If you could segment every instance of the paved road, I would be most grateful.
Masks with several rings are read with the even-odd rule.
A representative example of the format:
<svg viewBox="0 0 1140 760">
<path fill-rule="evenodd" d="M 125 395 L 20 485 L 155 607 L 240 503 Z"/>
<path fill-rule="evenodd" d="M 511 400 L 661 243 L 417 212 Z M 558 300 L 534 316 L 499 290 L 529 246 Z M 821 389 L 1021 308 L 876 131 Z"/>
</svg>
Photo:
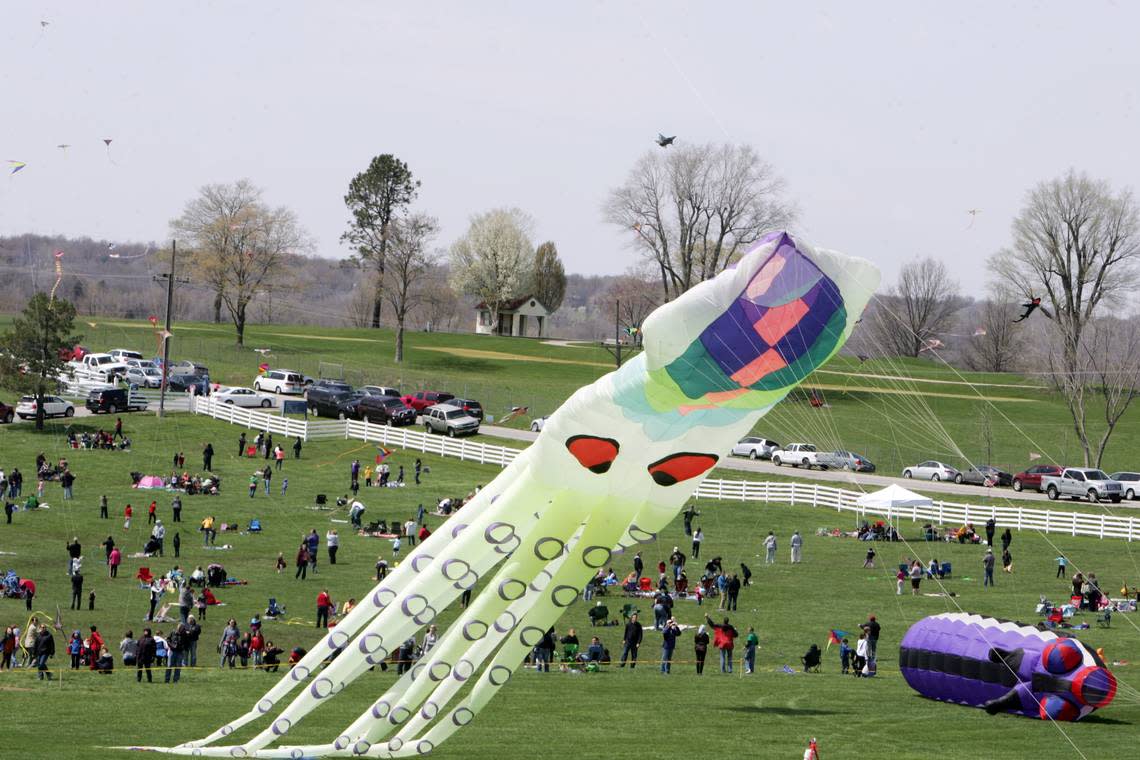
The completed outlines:
<svg viewBox="0 0 1140 760">
<path fill-rule="evenodd" d="M 878 488 L 892 484 L 898 484 L 925 492 L 943 493 L 956 496 L 984 496 L 986 490 L 981 487 L 944 482 L 917 481 L 881 475 L 853 473 L 835 470 L 824 471 L 775 466 L 769 462 L 735 457 L 723 461 L 717 466 L 727 469 L 788 476 L 850 486 L 855 489 L 860 485 Z M 518 430 L 484 424 L 481 428 L 481 434 L 520 441 L 533 441 L 538 434 L 527 430 Z M 1018 493 L 1008 488 L 996 489 L 999 499 L 1014 499 L 1028 501 L 1049 501 L 1045 494 L 1025 492 Z"/>
</svg>

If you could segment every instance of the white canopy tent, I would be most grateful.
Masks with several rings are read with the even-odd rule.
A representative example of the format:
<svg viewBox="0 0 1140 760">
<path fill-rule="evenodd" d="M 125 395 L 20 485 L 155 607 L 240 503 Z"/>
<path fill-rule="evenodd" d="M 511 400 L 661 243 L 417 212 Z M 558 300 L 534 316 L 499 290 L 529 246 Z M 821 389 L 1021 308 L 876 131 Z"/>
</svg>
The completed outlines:
<svg viewBox="0 0 1140 760">
<path fill-rule="evenodd" d="M 874 510 L 884 510 L 902 507 L 911 507 L 932 506 L 932 499 L 913 492 L 896 484 L 892 484 L 880 490 L 860 496 L 856 501 L 858 506 Z"/>
</svg>

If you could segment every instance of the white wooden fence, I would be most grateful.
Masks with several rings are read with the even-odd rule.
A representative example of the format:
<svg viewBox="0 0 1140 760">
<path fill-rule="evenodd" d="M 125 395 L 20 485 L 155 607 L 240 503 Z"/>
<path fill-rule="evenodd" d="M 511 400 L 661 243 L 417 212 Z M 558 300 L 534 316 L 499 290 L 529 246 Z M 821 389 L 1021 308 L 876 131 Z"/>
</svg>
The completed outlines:
<svg viewBox="0 0 1140 760">
<path fill-rule="evenodd" d="M 864 516 L 870 515 L 947 525 L 958 525 L 970 522 L 980 525 L 992 517 L 1003 527 L 1073 535 L 1140 540 L 1140 520 L 1133 517 L 1028 508 L 957 503 L 938 500 L 928 507 L 902 507 L 877 510 L 859 506 L 856 502 L 863 492 L 809 483 L 710 479 L 701 483 L 696 493 L 699 498 L 811 506 Z M 213 402 L 210 398 L 198 397 L 193 400 L 191 411 L 252 429 L 262 430 L 308 440 L 341 438 L 361 440 L 378 444 L 504 467 L 522 452 L 518 449 L 481 443 L 470 439 L 453 439 L 406 427 L 391 427 L 364 422 L 317 419 L 304 421 L 280 416 L 276 413 Z"/>
<path fill-rule="evenodd" d="M 785 504 L 818 507 L 864 516 L 868 515 L 885 516 L 888 520 L 907 519 L 943 525 L 959 525 L 972 522 L 979 526 L 992 517 L 1003 527 L 1104 538 L 1122 538 L 1130 541 L 1140 539 L 1140 521 L 1136 517 L 1026 508 L 1019 506 L 988 506 L 958 503 L 936 500 L 929 506 L 870 509 L 856 503 L 862 492 L 815 484 L 798 482 L 743 481 L 707 479 L 698 488 L 696 495 L 703 498 Z"/>
</svg>

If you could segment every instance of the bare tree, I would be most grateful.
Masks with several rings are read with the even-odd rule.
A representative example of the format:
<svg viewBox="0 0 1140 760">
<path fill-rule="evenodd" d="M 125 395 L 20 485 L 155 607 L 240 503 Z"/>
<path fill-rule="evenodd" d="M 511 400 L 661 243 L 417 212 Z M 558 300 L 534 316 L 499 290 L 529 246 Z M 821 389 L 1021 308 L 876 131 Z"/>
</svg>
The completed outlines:
<svg viewBox="0 0 1140 760">
<path fill-rule="evenodd" d="M 395 363 L 403 362 L 405 323 L 409 310 L 420 303 L 423 293 L 416 287 L 439 258 L 438 253 L 429 247 L 432 239 L 438 234 L 439 225 L 435 218 L 424 214 L 416 214 L 394 221 L 388 245 L 385 293 L 393 308 L 396 320 Z"/>
<path fill-rule="evenodd" d="M 451 280 L 455 290 L 475 297 L 484 302 L 491 315 L 491 328 L 497 328 L 501 307 L 510 299 L 525 295 L 523 291 L 532 283 L 533 249 L 528 235 L 532 224 L 529 217 L 518 209 L 496 209 L 473 218 L 467 233 L 452 245 L 451 252 Z"/>
<path fill-rule="evenodd" d="M 197 251 L 197 264 L 206 281 L 222 300 L 235 326 L 237 345 L 243 346 L 248 307 L 257 295 L 282 275 L 289 254 L 303 252 L 311 247 L 310 239 L 301 228 L 293 211 L 283 207 L 272 209 L 262 203 L 260 190 L 245 179 L 232 184 L 216 184 L 204 186 L 197 197 L 188 202 L 182 216 L 170 223 L 176 235 L 190 240 Z"/>
<path fill-rule="evenodd" d="M 639 329 L 645 319 L 662 301 L 660 289 L 655 283 L 644 277 L 634 273 L 628 273 L 615 279 L 591 299 L 592 308 L 598 312 L 607 325 L 612 325 L 612 320 L 616 319 L 621 328 L 630 332 L 638 343 Z"/>
<path fill-rule="evenodd" d="M 449 281 L 450 277 L 447 267 L 443 265 L 430 268 L 418 288 L 422 294 L 419 306 L 416 310 L 427 330 L 448 331 L 454 330 L 459 324 L 460 314 L 465 308 L 461 298 L 452 288 Z"/>
<path fill-rule="evenodd" d="M 967 326 L 967 330 L 973 330 L 968 343 L 963 352 L 963 361 L 968 368 L 975 371 L 1000 373 L 1010 371 L 1015 368 L 1018 355 L 1015 336 L 1016 330 L 1013 324 L 1017 309 L 1012 303 L 988 300 L 981 303 L 974 326 Z"/>
<path fill-rule="evenodd" d="M 1027 298 L 1040 297 L 1049 310 L 1056 327 L 1056 347 L 1050 355 L 1050 372 L 1059 391 L 1066 397 L 1076 434 L 1084 453 L 1085 464 L 1099 460 L 1107 437 L 1095 450 L 1088 424 L 1086 406 L 1092 389 L 1088 382 L 1092 347 L 1086 343 L 1086 333 L 1104 308 L 1120 305 L 1140 280 L 1140 214 L 1130 191 L 1114 192 L 1106 182 L 1071 171 L 1063 177 L 1040 184 L 1030 192 L 1025 206 L 1013 223 L 1013 245 L 992 256 L 991 267 L 1001 281 Z M 1100 394 L 1107 405 L 1109 396 Z M 1106 406 L 1106 418 L 1113 416 Z"/>
<path fill-rule="evenodd" d="M 346 319 L 349 325 L 353 327 L 362 328 L 370 326 L 373 303 L 372 294 L 358 282 L 354 282 L 351 296 L 345 306 Z"/>
<path fill-rule="evenodd" d="M 773 168 L 748 145 L 705 145 L 680 146 L 677 150 L 648 152 L 637 161 L 623 185 L 612 190 L 602 210 L 607 221 L 629 231 L 631 245 L 655 264 L 665 298 L 670 300 L 693 286 L 720 273 L 764 233 L 786 227 L 796 218 L 793 206 L 782 198 L 784 184 Z"/>
<path fill-rule="evenodd" d="M 879 306 L 873 316 L 877 339 L 883 350 L 895 355 L 915 357 L 938 335 L 947 331 L 952 316 L 964 303 L 958 295 L 958 284 L 950 276 L 944 264 L 932 258 L 928 257 L 903 265 L 897 284 L 885 295 L 878 298 Z"/>
</svg>

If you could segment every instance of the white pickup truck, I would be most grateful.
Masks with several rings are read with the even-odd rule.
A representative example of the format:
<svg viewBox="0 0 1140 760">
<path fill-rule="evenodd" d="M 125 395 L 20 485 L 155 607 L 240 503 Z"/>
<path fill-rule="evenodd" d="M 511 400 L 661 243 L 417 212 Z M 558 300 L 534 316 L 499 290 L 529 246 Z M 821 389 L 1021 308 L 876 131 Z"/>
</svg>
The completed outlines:
<svg viewBox="0 0 1140 760">
<path fill-rule="evenodd" d="M 114 383 L 125 376 L 128 368 L 126 364 L 118 360 L 109 353 L 87 353 L 80 360 L 68 362 L 68 368 L 77 379 L 105 383 Z"/>
<path fill-rule="evenodd" d="M 826 470 L 826 465 L 820 465 L 817 459 L 818 452 L 815 445 L 806 443 L 791 443 L 771 453 L 771 462 L 777 466 L 787 463 L 797 468 L 802 466 L 809 469 L 816 465 Z"/>
<path fill-rule="evenodd" d="M 1106 499 L 1119 504 L 1123 495 L 1123 487 L 1120 482 L 1112 480 L 1102 470 L 1087 468 L 1065 468 L 1059 476 L 1042 476 L 1040 489 L 1049 495 L 1049 499 L 1056 500 L 1063 496 L 1075 500 L 1087 498 L 1090 503 Z"/>
</svg>

